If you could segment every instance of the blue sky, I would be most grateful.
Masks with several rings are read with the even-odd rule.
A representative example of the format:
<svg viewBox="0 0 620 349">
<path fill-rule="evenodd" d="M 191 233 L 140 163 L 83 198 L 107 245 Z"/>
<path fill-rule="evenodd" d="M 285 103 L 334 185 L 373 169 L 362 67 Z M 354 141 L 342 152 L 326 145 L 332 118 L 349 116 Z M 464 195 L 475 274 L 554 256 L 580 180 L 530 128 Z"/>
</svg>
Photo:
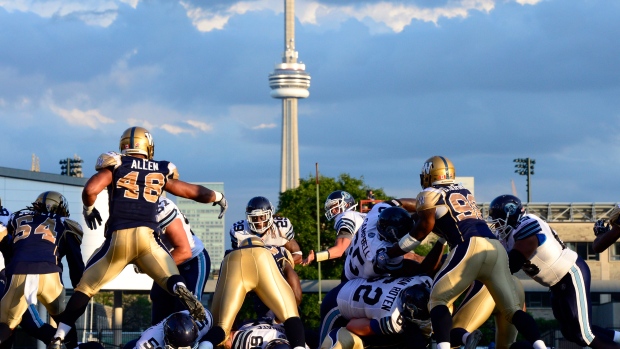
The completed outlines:
<svg viewBox="0 0 620 349">
<path fill-rule="evenodd" d="M 299 102 L 300 172 L 304 178 L 312 174 L 317 161 L 322 174 L 334 177 L 341 173 L 364 177 L 367 183 L 397 197 L 415 196 L 419 189 L 418 175 L 425 158 L 440 154 L 451 158 L 459 176 L 474 176 L 476 197 L 483 203 L 510 191 L 514 179 L 519 196 L 525 197 L 525 177 L 514 174 L 513 158 L 526 157 L 537 159 L 532 184 L 533 202 L 620 202 L 620 192 L 613 183 L 620 170 L 620 20 L 620 3 L 600 0 L 520 0 L 389 1 L 299 0 L 296 4 L 296 48 L 312 79 L 309 98 Z M 41 171 L 60 173 L 59 159 L 77 154 L 84 159 L 84 175 L 91 176 L 99 153 L 117 149 L 119 136 L 129 126 L 138 125 L 150 128 L 156 143 L 156 158 L 175 162 L 184 181 L 224 181 L 230 208 L 226 225 L 242 218 L 245 205 L 251 196 L 264 195 L 276 202 L 279 188 L 281 113 L 280 101 L 270 98 L 267 78 L 284 50 L 283 0 L 231 1 L 110 0 L 68 1 L 0 0 L 0 118 L 3 126 L 1 166 L 29 170 L 33 153 L 39 156 Z"/>
</svg>

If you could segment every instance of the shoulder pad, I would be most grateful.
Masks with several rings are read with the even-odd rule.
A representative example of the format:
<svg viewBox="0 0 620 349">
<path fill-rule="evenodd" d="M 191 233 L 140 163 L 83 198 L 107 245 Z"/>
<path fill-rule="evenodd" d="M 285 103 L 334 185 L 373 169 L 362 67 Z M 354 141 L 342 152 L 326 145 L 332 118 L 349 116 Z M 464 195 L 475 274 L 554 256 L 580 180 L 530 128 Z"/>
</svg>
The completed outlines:
<svg viewBox="0 0 620 349">
<path fill-rule="evenodd" d="M 442 196 L 442 191 L 431 187 L 424 190 L 418 194 L 416 198 L 417 204 L 416 208 L 417 212 L 429 209 L 434 208 L 437 203 Z"/>
<path fill-rule="evenodd" d="M 106 152 L 108 153 L 101 154 L 97 160 L 95 167 L 96 170 L 98 171 L 105 168 L 112 167 L 116 168 L 116 167 L 120 166 L 121 162 L 121 154 L 114 152 Z"/>
<path fill-rule="evenodd" d="M 65 218 L 64 222 L 67 228 L 65 232 L 74 234 L 77 239 L 81 244 L 84 235 L 83 230 L 80 224 L 77 222 L 73 220 Z"/>
</svg>

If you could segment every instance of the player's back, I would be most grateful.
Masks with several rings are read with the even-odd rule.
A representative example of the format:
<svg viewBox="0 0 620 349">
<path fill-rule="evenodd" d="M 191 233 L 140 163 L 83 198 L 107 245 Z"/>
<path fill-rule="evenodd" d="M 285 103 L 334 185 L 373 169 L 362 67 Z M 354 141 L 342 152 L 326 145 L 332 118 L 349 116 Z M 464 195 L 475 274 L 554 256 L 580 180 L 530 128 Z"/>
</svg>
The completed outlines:
<svg viewBox="0 0 620 349">
<path fill-rule="evenodd" d="M 417 211 L 420 212 L 432 208 L 436 208 L 435 219 L 435 223 L 433 231 L 447 240 L 448 244 L 452 247 L 474 236 L 478 236 L 496 239 L 496 237 L 491 231 L 478 208 L 473 194 L 463 186 L 459 184 L 451 184 L 449 185 L 434 185 L 423 190 L 417 197 Z"/>
<path fill-rule="evenodd" d="M 9 226 L 8 230 L 12 241 L 12 254 L 10 262 L 6 269 L 9 274 L 44 274 L 62 271 L 58 264 L 57 239 L 61 238 L 65 230 L 65 218 L 53 213 L 40 213 L 29 210 L 22 210 L 13 214 L 8 222 Z"/>
<path fill-rule="evenodd" d="M 156 217 L 159 198 L 168 179 L 175 179 L 178 175 L 175 167 L 171 162 L 151 160 L 110 152 L 100 156 L 97 162 L 96 169 L 109 168 L 113 171 L 113 180 L 108 188 L 110 217 L 107 223 L 107 229 L 111 231 L 142 226 L 146 226 L 155 230 L 159 226 Z"/>
</svg>

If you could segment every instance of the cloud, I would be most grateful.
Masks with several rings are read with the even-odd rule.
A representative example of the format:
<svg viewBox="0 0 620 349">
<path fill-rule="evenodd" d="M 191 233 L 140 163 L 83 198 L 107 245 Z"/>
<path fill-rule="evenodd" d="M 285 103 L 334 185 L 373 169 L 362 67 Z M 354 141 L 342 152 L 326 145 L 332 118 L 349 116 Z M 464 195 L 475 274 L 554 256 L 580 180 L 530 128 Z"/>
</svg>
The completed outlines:
<svg viewBox="0 0 620 349">
<path fill-rule="evenodd" d="M 108 27 L 116 20 L 118 13 L 118 5 L 119 1 L 109 0 L 70 1 L 56 0 L 49 1 L 29 0 L 8 0 L 0 2 L 0 6 L 10 13 L 15 11 L 24 12 L 30 12 L 44 18 L 75 18 L 91 26 Z M 137 4 L 137 0 L 121 0 L 120 3 L 125 3 L 135 8 Z"/>
<path fill-rule="evenodd" d="M 399 33 L 414 20 L 436 23 L 442 18 L 466 18 L 472 10 L 488 13 L 494 9 L 496 0 L 461 0 L 459 1 L 452 1 L 439 5 L 422 2 L 414 2 L 370 1 L 351 3 L 333 3 L 317 1 L 299 1 L 296 5 L 296 16 L 300 22 L 320 26 L 324 25 L 333 26 L 334 22 L 341 23 L 353 18 L 366 25 L 374 32 L 382 32 L 378 25 L 387 27 L 392 32 Z M 181 2 L 193 24 L 199 31 L 206 32 L 217 30 L 222 30 L 233 16 L 245 14 L 251 12 L 268 10 L 280 14 L 283 10 L 282 1 L 266 0 L 264 1 L 244 1 L 236 2 L 226 7 L 219 4 L 213 7 L 204 7 L 185 1 Z M 541 0 L 516 0 L 520 3 L 535 4 Z"/>
<path fill-rule="evenodd" d="M 95 109 L 88 110 L 84 111 L 77 109 L 64 109 L 54 105 L 51 105 L 50 108 L 52 112 L 60 116 L 67 121 L 68 124 L 73 125 L 82 125 L 87 126 L 93 129 L 97 128 L 103 124 L 110 124 L 115 122 L 115 121 L 105 116 L 99 111 Z"/>
<path fill-rule="evenodd" d="M 201 131 L 206 132 L 213 130 L 213 127 L 210 125 L 206 123 L 200 121 L 192 120 L 187 120 L 186 122 L 190 125 Z"/>
<path fill-rule="evenodd" d="M 256 130 L 261 129 L 269 129 L 277 127 L 278 126 L 274 123 L 264 124 L 266 123 L 261 123 L 260 125 L 254 126 L 251 128 Z"/>
</svg>

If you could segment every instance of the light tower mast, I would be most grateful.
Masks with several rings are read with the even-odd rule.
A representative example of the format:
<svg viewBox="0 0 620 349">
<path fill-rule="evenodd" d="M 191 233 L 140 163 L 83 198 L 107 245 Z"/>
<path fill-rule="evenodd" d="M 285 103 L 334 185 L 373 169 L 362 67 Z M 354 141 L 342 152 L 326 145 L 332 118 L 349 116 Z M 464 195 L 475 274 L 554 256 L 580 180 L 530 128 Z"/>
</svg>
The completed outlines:
<svg viewBox="0 0 620 349">
<path fill-rule="evenodd" d="M 294 0 L 284 0 L 285 28 L 285 49 L 282 59 L 282 63 L 276 64 L 274 72 L 269 75 L 269 83 L 272 90 L 270 97 L 282 99 L 282 110 L 283 116 L 282 129 L 281 174 L 280 192 L 299 187 L 299 166 L 298 133 L 298 99 L 309 97 L 310 75 L 305 70 L 305 64 L 297 63 L 298 53 L 295 49 L 294 28 L 295 19 L 294 10 Z"/>
</svg>

